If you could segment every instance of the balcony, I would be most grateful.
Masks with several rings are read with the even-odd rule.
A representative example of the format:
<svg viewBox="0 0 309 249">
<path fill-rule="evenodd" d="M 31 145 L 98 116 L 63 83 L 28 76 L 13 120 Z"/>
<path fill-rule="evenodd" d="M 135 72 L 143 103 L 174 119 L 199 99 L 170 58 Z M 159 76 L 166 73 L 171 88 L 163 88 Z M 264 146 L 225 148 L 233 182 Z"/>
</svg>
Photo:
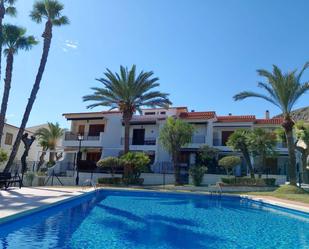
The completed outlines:
<svg viewBox="0 0 309 249">
<path fill-rule="evenodd" d="M 156 145 L 156 139 L 155 137 L 151 137 L 149 138 L 144 138 L 144 140 L 142 141 L 138 141 L 138 142 L 133 140 L 132 138 L 129 138 L 129 144 L 132 145 L 143 146 Z M 124 143 L 124 139 L 122 136 L 121 141 L 121 145 L 125 144 Z"/>
<path fill-rule="evenodd" d="M 66 132 L 65 135 L 64 140 L 67 141 L 78 141 L 78 136 L 79 134 L 71 132 Z M 100 140 L 100 135 L 96 135 L 84 133 L 83 136 L 83 142 L 84 140 L 91 141 Z"/>
<path fill-rule="evenodd" d="M 84 147 L 102 147 L 102 137 L 103 133 L 101 132 L 98 136 L 97 134 L 85 133 L 83 135 L 83 139 L 81 142 L 81 146 Z M 64 135 L 63 146 L 66 147 L 78 147 L 79 145 L 78 134 L 73 132 L 66 132 Z"/>
<path fill-rule="evenodd" d="M 205 144 L 206 142 L 206 136 L 202 135 L 194 135 L 193 137 L 192 135 L 191 143 L 194 144 Z"/>
</svg>

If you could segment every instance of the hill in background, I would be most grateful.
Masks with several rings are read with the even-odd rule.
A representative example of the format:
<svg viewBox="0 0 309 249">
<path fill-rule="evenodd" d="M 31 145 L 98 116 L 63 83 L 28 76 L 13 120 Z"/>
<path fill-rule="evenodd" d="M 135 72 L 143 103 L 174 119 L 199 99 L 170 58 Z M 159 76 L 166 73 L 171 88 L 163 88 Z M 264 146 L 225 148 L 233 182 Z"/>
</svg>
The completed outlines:
<svg viewBox="0 0 309 249">
<path fill-rule="evenodd" d="M 292 112 L 292 117 L 295 121 L 304 120 L 305 122 L 309 122 L 309 106 L 307 107 L 297 109 Z M 277 117 L 282 117 L 282 115 L 276 115 L 278 116 L 274 116 Z"/>
</svg>

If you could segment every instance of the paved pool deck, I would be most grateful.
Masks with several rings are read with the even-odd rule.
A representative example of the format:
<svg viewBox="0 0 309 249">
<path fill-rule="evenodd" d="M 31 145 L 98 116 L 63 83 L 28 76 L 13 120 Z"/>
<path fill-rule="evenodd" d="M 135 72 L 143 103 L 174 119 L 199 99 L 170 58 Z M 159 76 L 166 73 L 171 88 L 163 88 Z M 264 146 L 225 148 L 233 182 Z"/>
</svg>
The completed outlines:
<svg viewBox="0 0 309 249">
<path fill-rule="evenodd" d="M 85 189 L 73 187 L 24 187 L 20 189 L 18 188 L 11 188 L 7 190 L 0 190 L 0 219 L 15 215 L 24 212 L 37 208 L 39 208 L 76 196 L 86 193 L 94 189 L 89 188 Z"/>
</svg>

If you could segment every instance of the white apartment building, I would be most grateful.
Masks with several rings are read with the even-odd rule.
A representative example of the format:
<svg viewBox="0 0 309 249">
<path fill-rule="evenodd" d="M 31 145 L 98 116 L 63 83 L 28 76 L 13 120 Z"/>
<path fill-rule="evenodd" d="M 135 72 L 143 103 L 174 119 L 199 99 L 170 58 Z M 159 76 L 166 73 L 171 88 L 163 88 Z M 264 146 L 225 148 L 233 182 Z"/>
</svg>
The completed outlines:
<svg viewBox="0 0 309 249">
<path fill-rule="evenodd" d="M 130 132 L 130 151 L 143 151 L 149 155 L 153 164 L 152 169 L 156 171 L 160 164 L 171 161 L 170 156 L 160 144 L 158 140 L 160 130 L 166 121 L 167 117 L 172 117 L 181 119 L 194 125 L 195 131 L 191 143 L 182 149 L 180 162 L 189 165 L 195 163 L 196 154 L 201 146 L 206 145 L 220 149 L 220 157 L 229 154 L 235 154 L 226 144 L 229 136 L 237 129 L 251 129 L 259 127 L 270 130 L 273 130 L 281 126 L 282 118 L 269 118 L 269 112 L 266 112 L 264 119 L 258 119 L 253 115 L 235 115 L 219 116 L 213 111 L 198 112 L 192 111 L 188 111 L 188 107 L 174 107 L 167 109 L 158 108 L 150 109 L 143 109 L 141 115 L 134 115 L 131 121 Z M 120 156 L 123 150 L 124 130 L 121 111 L 104 111 L 100 112 L 72 113 L 62 114 L 71 124 L 70 131 L 66 132 L 62 143 L 65 154 L 64 161 L 73 165 L 80 145 L 81 145 L 82 159 L 94 163 L 100 159 L 109 156 Z M 286 174 L 287 150 L 284 144 L 277 144 L 278 158 L 268 159 L 269 174 Z M 208 169 L 208 173 L 218 173 L 218 169 Z M 78 134 L 83 135 L 83 141 L 78 141 Z"/>
</svg>

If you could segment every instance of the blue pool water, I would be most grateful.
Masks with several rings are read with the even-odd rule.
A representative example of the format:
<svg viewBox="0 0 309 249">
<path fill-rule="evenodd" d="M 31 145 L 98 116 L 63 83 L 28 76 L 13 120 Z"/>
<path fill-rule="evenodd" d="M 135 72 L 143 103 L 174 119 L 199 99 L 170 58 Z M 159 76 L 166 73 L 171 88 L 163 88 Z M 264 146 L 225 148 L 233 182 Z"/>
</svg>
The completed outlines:
<svg viewBox="0 0 309 249">
<path fill-rule="evenodd" d="M 236 197 L 214 197 L 198 195 L 157 193 L 152 192 L 111 191 L 102 190 L 97 192 L 25 217 L 0 225 L 0 248 L 19 248 L 23 249 L 32 248 L 75 248 L 138 249 L 147 248 L 164 249 L 187 248 L 197 249 L 202 248 L 223 248 L 230 249 L 237 248 L 256 249 L 261 248 L 286 249 L 295 248 L 300 249 L 309 247 L 309 215 L 293 212 L 264 205 Z"/>
</svg>

